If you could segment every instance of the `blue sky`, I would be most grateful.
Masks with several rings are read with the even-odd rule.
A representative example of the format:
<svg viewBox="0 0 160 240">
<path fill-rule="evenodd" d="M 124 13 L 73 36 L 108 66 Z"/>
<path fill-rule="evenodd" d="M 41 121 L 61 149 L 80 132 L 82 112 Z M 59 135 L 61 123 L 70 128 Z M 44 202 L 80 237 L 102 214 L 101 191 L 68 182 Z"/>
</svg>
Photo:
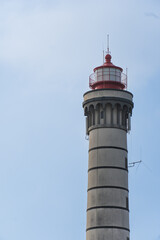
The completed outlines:
<svg viewBox="0 0 160 240">
<path fill-rule="evenodd" d="M 132 130 L 128 138 L 129 158 L 130 162 L 142 159 L 143 163 L 139 167 L 131 168 L 129 172 L 130 198 L 130 217 L 131 239 L 160 240 L 160 177 L 159 173 L 160 165 L 159 159 L 160 153 L 159 143 L 160 101 L 160 84 L 159 80 L 160 72 L 159 64 L 160 48 L 160 2 L 156 0 L 121 0 L 107 0 L 65 1 L 35 0 L 29 1 L 19 0 L 0 0 L 0 151 L 0 240 L 48 240 L 55 239 L 60 240 L 85 239 L 86 209 L 87 196 L 86 192 L 87 182 L 88 141 L 85 140 L 85 122 L 82 109 L 83 93 L 88 90 L 88 77 L 96 66 L 102 64 L 102 50 L 106 45 L 107 34 L 110 33 L 110 47 L 113 63 L 124 68 L 128 67 L 129 83 L 129 90 L 133 92 L 135 106 L 132 119 Z"/>
</svg>

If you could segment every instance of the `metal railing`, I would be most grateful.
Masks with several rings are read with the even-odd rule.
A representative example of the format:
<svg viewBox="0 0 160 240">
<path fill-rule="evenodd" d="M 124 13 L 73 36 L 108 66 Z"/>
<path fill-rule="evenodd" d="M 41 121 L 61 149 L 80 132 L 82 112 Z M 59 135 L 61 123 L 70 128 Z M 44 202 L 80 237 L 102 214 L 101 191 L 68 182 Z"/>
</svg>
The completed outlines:
<svg viewBox="0 0 160 240">
<path fill-rule="evenodd" d="M 93 85 L 98 82 L 112 82 L 116 83 L 117 82 L 121 83 L 126 87 L 123 89 L 127 89 L 127 75 L 123 73 L 118 74 L 115 72 L 116 73 L 111 72 L 113 73 L 107 72 L 109 73 L 102 72 L 101 74 L 97 72 L 93 73 L 89 76 L 89 87 L 93 88 L 92 87 Z"/>
</svg>

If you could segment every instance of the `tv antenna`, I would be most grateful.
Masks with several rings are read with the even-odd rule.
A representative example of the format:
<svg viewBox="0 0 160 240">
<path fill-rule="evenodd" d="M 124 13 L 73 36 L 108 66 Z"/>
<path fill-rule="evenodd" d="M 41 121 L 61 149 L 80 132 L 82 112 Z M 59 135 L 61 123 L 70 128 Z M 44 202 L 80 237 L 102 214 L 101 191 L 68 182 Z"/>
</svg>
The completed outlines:
<svg viewBox="0 0 160 240">
<path fill-rule="evenodd" d="M 133 167 L 137 164 L 140 164 L 136 167 L 140 167 L 139 166 L 142 161 L 142 160 L 138 161 L 137 161 L 129 163 L 128 167 Z"/>
<path fill-rule="evenodd" d="M 140 160 L 138 161 L 130 162 L 128 165 L 128 167 L 135 167 L 133 166 L 137 165 L 137 170 L 139 166 L 142 162 L 141 158 L 142 160 L 142 156 L 141 147 L 140 149 Z"/>
</svg>

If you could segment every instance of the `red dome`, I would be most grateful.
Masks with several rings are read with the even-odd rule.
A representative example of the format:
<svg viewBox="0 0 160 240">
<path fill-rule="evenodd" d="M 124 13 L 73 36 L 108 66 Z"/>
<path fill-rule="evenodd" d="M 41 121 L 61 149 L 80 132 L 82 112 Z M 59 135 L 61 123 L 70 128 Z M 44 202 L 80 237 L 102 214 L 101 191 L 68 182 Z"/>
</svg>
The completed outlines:
<svg viewBox="0 0 160 240">
<path fill-rule="evenodd" d="M 121 70 L 122 73 L 123 69 L 119 67 L 114 65 L 113 63 L 112 65 L 111 58 L 112 58 L 110 54 L 107 54 L 105 57 L 106 62 L 102 65 L 98 67 L 94 68 L 94 73 L 97 69 L 102 68 L 107 68 L 105 67 L 115 68 Z"/>
</svg>

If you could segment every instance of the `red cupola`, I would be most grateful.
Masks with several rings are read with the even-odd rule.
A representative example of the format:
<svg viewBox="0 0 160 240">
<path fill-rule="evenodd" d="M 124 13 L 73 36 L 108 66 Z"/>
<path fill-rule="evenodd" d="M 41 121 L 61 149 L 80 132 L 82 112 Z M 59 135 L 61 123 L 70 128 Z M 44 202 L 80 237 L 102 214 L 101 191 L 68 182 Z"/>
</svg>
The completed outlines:
<svg viewBox="0 0 160 240">
<path fill-rule="evenodd" d="M 94 68 L 94 73 L 90 75 L 89 80 L 89 87 L 94 90 L 97 89 L 102 89 L 106 88 L 115 89 L 119 89 L 123 90 L 127 88 L 127 75 L 123 73 L 123 69 L 119 67 L 112 64 L 111 59 L 111 55 L 108 53 L 105 57 L 105 63 L 101 66 Z"/>
</svg>

